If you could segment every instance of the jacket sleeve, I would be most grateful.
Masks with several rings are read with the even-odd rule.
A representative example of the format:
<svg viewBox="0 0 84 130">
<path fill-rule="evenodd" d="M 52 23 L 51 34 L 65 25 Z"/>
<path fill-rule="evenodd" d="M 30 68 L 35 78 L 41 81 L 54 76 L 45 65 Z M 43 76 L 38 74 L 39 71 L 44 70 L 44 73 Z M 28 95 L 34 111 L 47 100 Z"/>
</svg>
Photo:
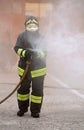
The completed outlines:
<svg viewBox="0 0 84 130">
<path fill-rule="evenodd" d="M 24 35 L 20 34 L 17 39 L 16 43 L 14 47 L 14 50 L 17 54 L 18 55 L 21 57 L 25 57 L 26 50 L 24 49 L 24 45 L 23 36 Z"/>
</svg>

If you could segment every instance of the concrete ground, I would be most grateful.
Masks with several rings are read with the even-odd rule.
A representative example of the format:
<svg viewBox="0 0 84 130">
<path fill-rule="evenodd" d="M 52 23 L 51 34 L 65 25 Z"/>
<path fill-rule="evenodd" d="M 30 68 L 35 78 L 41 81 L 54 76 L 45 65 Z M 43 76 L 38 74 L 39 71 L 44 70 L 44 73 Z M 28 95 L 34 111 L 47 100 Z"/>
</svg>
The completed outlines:
<svg viewBox="0 0 84 130">
<path fill-rule="evenodd" d="M 17 114 L 18 109 L 16 96 L 16 92 L 15 91 L 14 95 L 2 104 L 0 106 L 0 130 L 40 130 L 84 130 L 84 101 L 83 97 L 80 96 L 75 93 L 72 88 L 64 87 L 63 88 L 62 84 L 59 84 L 54 81 L 50 80 L 49 77 L 48 78 L 45 82 L 44 95 L 44 99 L 41 114 L 39 119 L 35 119 L 30 116 L 30 111 L 23 116 L 25 117 L 17 117 L 16 112 Z M 19 80 L 16 74 L 8 73 L 4 73 L 0 75 L 0 100 L 2 99 L 11 92 L 18 82 Z M 78 91 L 84 92 L 84 88 L 81 88 L 81 90 L 78 89 Z M 53 86 L 52 84 L 53 81 Z"/>
</svg>

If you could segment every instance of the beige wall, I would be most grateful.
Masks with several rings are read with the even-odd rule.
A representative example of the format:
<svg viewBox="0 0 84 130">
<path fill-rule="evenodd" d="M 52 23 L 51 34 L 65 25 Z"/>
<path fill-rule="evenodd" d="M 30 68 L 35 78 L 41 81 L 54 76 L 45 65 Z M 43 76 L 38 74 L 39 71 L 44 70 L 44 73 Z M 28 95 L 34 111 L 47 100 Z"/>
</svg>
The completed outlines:
<svg viewBox="0 0 84 130">
<path fill-rule="evenodd" d="M 24 28 L 23 24 L 24 20 L 24 10 L 25 12 L 24 7 L 25 1 L 23 0 L 22 1 L 20 0 L 16 1 L 18 0 L 0 0 L 0 71 L 10 70 L 12 65 L 13 67 L 16 61 L 16 56 L 13 50 L 13 47 L 15 43 L 17 36 Z"/>
<path fill-rule="evenodd" d="M 18 1 L 14 0 L 13 1 L 11 0 L 0 0 L 0 29 L 1 27 L 0 32 L 1 41 L 4 43 L 7 43 L 14 44 L 17 34 L 22 30 L 23 30 L 24 13 L 24 0 L 22 2 L 19 0 Z"/>
</svg>

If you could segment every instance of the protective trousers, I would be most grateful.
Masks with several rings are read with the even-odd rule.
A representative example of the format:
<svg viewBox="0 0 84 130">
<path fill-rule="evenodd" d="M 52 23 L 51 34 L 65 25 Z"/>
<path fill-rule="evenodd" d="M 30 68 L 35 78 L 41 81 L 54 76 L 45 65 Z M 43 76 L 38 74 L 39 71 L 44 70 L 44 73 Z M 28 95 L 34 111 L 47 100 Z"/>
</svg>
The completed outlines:
<svg viewBox="0 0 84 130">
<path fill-rule="evenodd" d="M 30 78 L 30 77 L 28 74 L 25 79 L 21 85 L 17 92 L 17 97 L 19 109 L 22 111 L 26 111 L 28 108 L 30 104 L 30 109 L 31 113 L 40 113 L 41 108 L 43 99 L 43 91 L 44 77 L 46 76 L 41 76 L 33 78 Z M 32 88 L 31 91 L 31 95 L 30 92 L 30 88 Z"/>
</svg>

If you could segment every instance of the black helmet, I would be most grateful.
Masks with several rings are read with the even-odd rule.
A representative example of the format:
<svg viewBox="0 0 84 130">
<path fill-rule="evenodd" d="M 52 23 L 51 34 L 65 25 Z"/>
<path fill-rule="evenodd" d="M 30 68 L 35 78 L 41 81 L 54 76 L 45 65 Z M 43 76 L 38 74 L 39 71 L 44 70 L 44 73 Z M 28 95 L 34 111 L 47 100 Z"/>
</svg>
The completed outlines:
<svg viewBox="0 0 84 130">
<path fill-rule="evenodd" d="M 37 18 L 34 16 L 30 16 L 26 18 L 25 22 L 25 26 L 29 24 L 33 23 L 37 25 L 39 25 Z"/>
</svg>

